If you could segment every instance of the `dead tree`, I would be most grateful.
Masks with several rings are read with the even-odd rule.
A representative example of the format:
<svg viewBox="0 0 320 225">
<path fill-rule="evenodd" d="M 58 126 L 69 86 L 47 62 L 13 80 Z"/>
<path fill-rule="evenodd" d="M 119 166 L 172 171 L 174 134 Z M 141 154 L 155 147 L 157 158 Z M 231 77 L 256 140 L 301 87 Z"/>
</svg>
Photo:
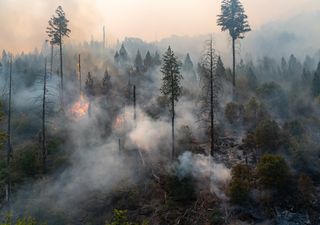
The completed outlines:
<svg viewBox="0 0 320 225">
<path fill-rule="evenodd" d="M 8 106 L 8 111 L 7 130 L 7 152 L 6 159 L 7 173 L 6 192 L 6 199 L 8 203 L 8 204 L 10 208 L 11 192 L 11 177 L 10 164 L 12 156 L 11 136 L 11 108 L 12 88 L 12 55 L 10 60 L 9 75 L 9 87 Z"/>
<path fill-rule="evenodd" d="M 137 123 L 136 108 L 136 87 L 137 86 L 133 85 L 133 102 L 134 114 L 133 112 L 134 125 L 136 128 Z M 145 164 L 145 162 L 141 152 L 139 148 L 136 150 L 138 151 L 143 167 Z"/>
<path fill-rule="evenodd" d="M 82 91 L 82 83 L 81 68 L 81 62 L 80 53 L 78 56 L 78 74 L 79 78 L 78 76 L 79 82 L 79 91 L 81 97 Z"/>
<path fill-rule="evenodd" d="M 219 111 L 219 98 L 221 94 L 222 88 L 222 78 L 224 72 L 224 68 L 221 59 L 215 52 L 213 44 L 212 38 L 206 43 L 206 47 L 201 59 L 199 66 L 200 80 L 202 89 L 199 101 L 200 105 L 200 115 L 199 113 L 200 120 L 205 126 L 206 128 L 209 123 L 210 135 L 210 155 L 213 156 L 215 150 L 214 146 L 215 140 L 215 131 L 214 127 L 215 119 L 215 113 Z"/>
<path fill-rule="evenodd" d="M 47 165 L 46 166 L 47 156 L 46 137 L 46 122 L 45 124 L 46 118 L 46 98 L 47 86 L 46 88 L 47 82 L 47 59 L 45 58 L 44 77 L 43 86 L 43 90 L 42 109 L 42 162 L 43 172 L 46 173 Z"/>
</svg>

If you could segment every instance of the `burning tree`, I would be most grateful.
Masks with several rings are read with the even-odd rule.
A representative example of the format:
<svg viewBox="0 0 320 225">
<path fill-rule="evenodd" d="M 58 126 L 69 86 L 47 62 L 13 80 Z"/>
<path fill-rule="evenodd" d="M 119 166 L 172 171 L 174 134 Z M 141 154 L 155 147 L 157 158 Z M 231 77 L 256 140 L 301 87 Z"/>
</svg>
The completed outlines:
<svg viewBox="0 0 320 225">
<path fill-rule="evenodd" d="M 46 32 L 51 40 L 50 43 L 53 45 L 59 45 L 60 51 L 60 66 L 61 86 L 61 94 L 60 98 L 61 102 L 61 108 L 63 109 L 64 104 L 63 99 L 63 68 L 62 49 L 63 39 L 66 35 L 68 38 L 71 31 L 68 27 L 68 24 L 69 20 L 65 17 L 65 13 L 60 5 L 55 11 L 56 15 L 57 16 L 53 15 L 49 21 L 49 25 Z"/>
<path fill-rule="evenodd" d="M 238 39 L 243 39 L 244 37 L 244 33 L 251 31 L 251 29 L 247 20 L 247 16 L 241 3 L 239 0 L 223 0 L 221 6 L 221 15 L 218 15 L 218 20 L 217 22 L 220 27 L 221 25 L 221 30 L 223 31 L 228 30 L 230 35 L 232 39 L 233 59 L 233 74 L 232 78 L 233 88 L 233 94 L 235 98 L 235 88 L 236 84 L 235 77 L 235 41 Z"/>
<path fill-rule="evenodd" d="M 183 78 L 180 72 L 180 63 L 174 53 L 169 46 L 167 51 L 166 52 L 163 57 L 163 64 L 161 68 L 161 72 L 163 73 L 162 82 L 162 86 L 160 90 L 166 99 L 167 103 L 170 107 L 170 110 L 172 118 L 172 158 L 174 158 L 175 154 L 175 146 L 174 142 L 175 142 L 174 128 L 175 114 L 175 105 L 181 95 L 182 90 L 181 81 Z"/>
</svg>

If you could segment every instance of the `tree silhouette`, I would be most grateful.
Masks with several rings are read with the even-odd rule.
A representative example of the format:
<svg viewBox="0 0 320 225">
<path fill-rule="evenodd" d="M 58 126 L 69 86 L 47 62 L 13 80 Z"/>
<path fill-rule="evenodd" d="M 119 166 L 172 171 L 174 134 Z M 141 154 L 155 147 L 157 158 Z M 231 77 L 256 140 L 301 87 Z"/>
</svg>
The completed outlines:
<svg viewBox="0 0 320 225">
<path fill-rule="evenodd" d="M 199 69 L 201 89 L 200 100 L 199 98 L 200 110 L 199 116 L 200 118 L 200 122 L 203 123 L 206 129 L 209 128 L 208 130 L 210 134 L 210 154 L 212 157 L 214 153 L 214 149 L 215 135 L 214 129 L 215 113 L 219 112 L 220 106 L 220 102 L 219 102 L 222 92 L 222 81 L 225 76 L 225 70 L 221 58 L 217 55 L 213 45 L 212 38 L 206 44 L 206 48 L 201 58 L 199 65 Z"/>
<path fill-rule="evenodd" d="M 50 43 L 53 45 L 59 45 L 60 51 L 60 66 L 61 86 L 61 95 L 60 97 L 62 110 L 63 108 L 63 103 L 64 105 L 63 98 L 63 67 L 62 50 L 63 38 L 65 37 L 69 37 L 69 35 L 71 31 L 68 27 L 68 23 L 69 21 L 65 16 L 65 14 L 61 6 L 57 6 L 59 7 L 55 10 L 56 15 L 53 15 L 49 21 L 49 25 L 46 32 L 48 35 L 50 39 Z"/>
<path fill-rule="evenodd" d="M 232 39 L 233 61 L 233 75 L 232 79 L 233 87 L 233 95 L 235 98 L 235 88 L 236 84 L 235 77 L 235 41 L 238 39 L 243 39 L 245 33 L 251 31 L 251 29 L 247 20 L 247 16 L 241 3 L 239 0 L 223 0 L 221 6 L 221 15 L 218 15 L 217 25 L 221 26 L 221 30 L 224 31 L 228 30 L 230 35 Z"/>
<path fill-rule="evenodd" d="M 162 86 L 160 90 L 162 94 L 166 97 L 167 102 L 170 107 L 170 111 L 172 116 L 172 159 L 174 158 L 175 154 L 175 136 L 174 132 L 175 110 L 175 105 L 181 95 L 182 90 L 181 81 L 183 78 L 181 74 L 180 73 L 180 63 L 174 53 L 169 46 L 167 51 L 166 52 L 163 57 L 163 64 L 161 68 L 161 72 L 163 73 L 162 82 Z"/>
</svg>

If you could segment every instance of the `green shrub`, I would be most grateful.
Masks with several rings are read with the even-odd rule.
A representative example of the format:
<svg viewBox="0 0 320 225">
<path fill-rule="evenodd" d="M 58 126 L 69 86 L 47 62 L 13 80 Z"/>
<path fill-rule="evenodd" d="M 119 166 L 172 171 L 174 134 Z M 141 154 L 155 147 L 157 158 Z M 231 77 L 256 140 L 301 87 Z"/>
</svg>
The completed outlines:
<svg viewBox="0 0 320 225">
<path fill-rule="evenodd" d="M 9 214 L 5 216 L 5 221 L 1 223 L 0 224 L 1 225 L 44 225 L 46 224 L 42 223 L 39 222 L 35 219 L 31 217 L 21 218 L 19 218 L 14 222 L 11 215 Z"/>
<path fill-rule="evenodd" d="M 263 149 L 263 150 L 274 151 L 280 146 L 281 140 L 281 133 L 280 129 L 278 125 L 275 121 L 271 120 L 262 120 L 258 125 L 255 132 L 256 138 L 256 142 L 258 146 L 259 147 Z"/>
<path fill-rule="evenodd" d="M 232 178 L 230 182 L 229 187 L 228 193 L 230 198 L 231 203 L 236 204 L 243 205 L 247 203 L 249 199 L 250 189 L 250 183 L 252 179 L 252 171 L 250 167 L 246 165 L 243 165 L 239 164 L 232 168 L 231 174 Z"/>
<path fill-rule="evenodd" d="M 290 178 L 291 175 L 288 167 L 286 162 L 281 156 L 269 154 L 265 154 L 267 155 L 262 156 L 259 162 L 258 161 L 257 170 L 258 178 L 261 185 L 262 185 L 266 188 L 275 189 L 278 191 L 285 191 L 289 184 Z"/>
<path fill-rule="evenodd" d="M 128 217 L 127 214 L 128 212 L 129 211 L 125 210 L 114 209 L 113 214 L 114 212 L 114 217 L 112 222 L 110 223 L 106 223 L 106 225 L 134 225 L 134 224 L 128 221 Z"/>
<path fill-rule="evenodd" d="M 248 181 L 236 178 L 234 179 L 232 179 L 229 186 L 229 195 L 231 203 L 236 204 L 242 205 L 248 202 L 249 198 L 250 189 L 250 185 Z"/>
</svg>

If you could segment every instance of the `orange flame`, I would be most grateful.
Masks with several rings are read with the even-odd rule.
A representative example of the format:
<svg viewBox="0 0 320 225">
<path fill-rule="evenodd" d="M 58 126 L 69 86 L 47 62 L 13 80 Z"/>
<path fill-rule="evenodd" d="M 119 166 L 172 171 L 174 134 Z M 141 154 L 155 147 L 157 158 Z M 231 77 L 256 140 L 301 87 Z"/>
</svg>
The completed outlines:
<svg viewBox="0 0 320 225">
<path fill-rule="evenodd" d="M 89 107 L 89 105 L 88 101 L 84 98 L 82 94 L 80 95 L 80 99 L 76 102 L 74 104 L 70 109 L 70 113 L 72 116 L 72 117 L 76 119 L 80 119 L 87 115 Z"/>
</svg>

